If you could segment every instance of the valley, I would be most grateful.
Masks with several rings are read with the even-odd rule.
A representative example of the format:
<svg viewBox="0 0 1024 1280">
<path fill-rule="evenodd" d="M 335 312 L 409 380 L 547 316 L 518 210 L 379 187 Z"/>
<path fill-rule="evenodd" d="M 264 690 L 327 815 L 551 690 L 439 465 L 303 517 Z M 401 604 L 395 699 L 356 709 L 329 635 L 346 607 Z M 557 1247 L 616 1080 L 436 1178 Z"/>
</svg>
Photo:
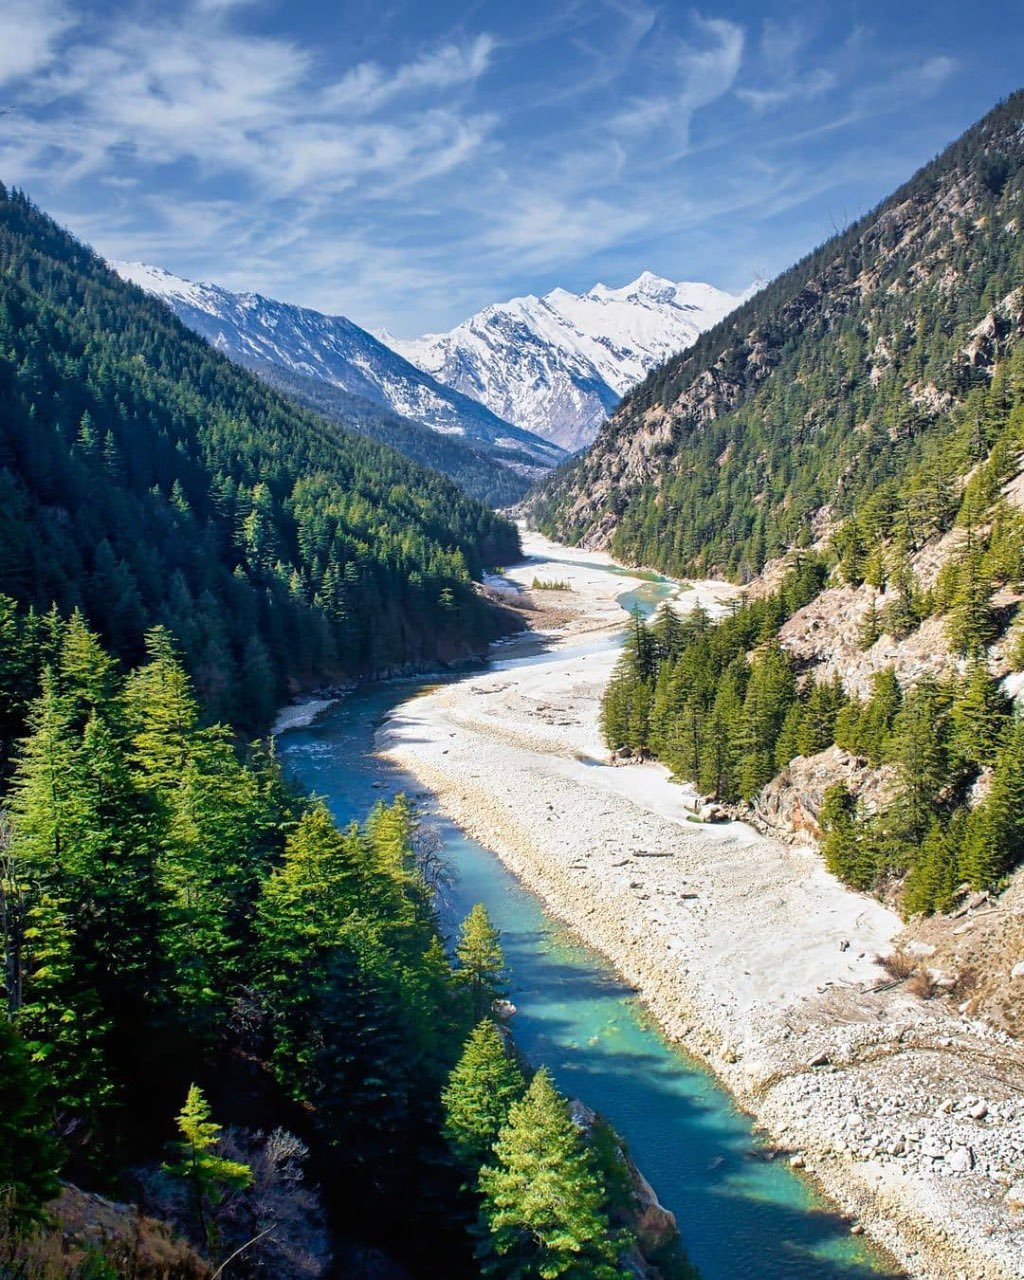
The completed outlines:
<svg viewBox="0 0 1024 1280">
<path fill-rule="evenodd" d="M 696 824 L 694 792 L 673 782 L 662 765 L 609 765 L 597 724 L 600 697 L 615 660 L 623 621 L 619 597 L 627 579 L 608 575 L 606 556 L 567 550 L 528 534 L 526 563 L 507 572 L 507 590 L 528 589 L 534 580 L 566 582 L 568 591 L 531 593 L 553 599 L 553 634 L 541 633 L 540 652 L 521 658 L 499 656 L 488 671 L 423 692 L 392 711 L 377 740 L 383 754 L 431 792 L 447 819 L 498 856 L 578 937 L 604 955 L 636 990 L 667 1036 L 707 1063 L 780 1148 L 780 1157 L 808 1174 L 914 1277 L 974 1276 L 1006 1280 L 1024 1265 L 1017 1223 L 1017 1158 L 1024 1129 L 1024 1052 L 1002 1032 L 939 1001 L 924 1001 L 893 981 L 879 959 L 912 942 L 898 916 L 871 898 L 847 890 L 825 870 L 817 852 L 768 839 L 741 822 Z M 736 592 L 729 584 L 696 582 L 686 591 L 634 581 L 633 590 L 719 610 Z"/>
</svg>

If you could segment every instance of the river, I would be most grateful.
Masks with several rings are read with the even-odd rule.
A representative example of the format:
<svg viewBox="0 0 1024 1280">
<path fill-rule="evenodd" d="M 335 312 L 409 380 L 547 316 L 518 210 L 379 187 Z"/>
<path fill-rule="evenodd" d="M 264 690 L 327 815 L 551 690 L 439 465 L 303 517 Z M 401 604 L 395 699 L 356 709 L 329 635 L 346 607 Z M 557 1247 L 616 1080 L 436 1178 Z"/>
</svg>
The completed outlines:
<svg viewBox="0 0 1024 1280">
<path fill-rule="evenodd" d="M 676 1214 L 687 1254 L 705 1280 L 848 1280 L 894 1273 L 821 1202 L 811 1187 L 782 1161 L 769 1161 L 750 1122 L 711 1074 L 662 1037 L 633 994 L 598 953 L 577 943 L 491 853 L 432 809 L 430 793 L 373 753 L 374 733 L 385 718 L 428 686 L 427 681 L 398 681 L 361 688 L 311 726 L 283 733 L 278 743 L 287 773 L 304 787 L 326 798 L 340 823 L 363 818 L 374 802 L 405 790 L 438 833 L 456 877 L 441 907 L 448 932 L 475 902 L 483 902 L 501 933 L 510 971 L 510 996 L 518 1011 L 512 1024 L 517 1041 L 533 1064 L 549 1066 L 560 1088 L 604 1113 L 625 1138 L 631 1153 L 667 1208 Z M 675 585 L 657 578 L 618 598 L 622 606 L 650 611 Z M 505 662 L 506 668 L 547 660 L 543 654 Z"/>
</svg>

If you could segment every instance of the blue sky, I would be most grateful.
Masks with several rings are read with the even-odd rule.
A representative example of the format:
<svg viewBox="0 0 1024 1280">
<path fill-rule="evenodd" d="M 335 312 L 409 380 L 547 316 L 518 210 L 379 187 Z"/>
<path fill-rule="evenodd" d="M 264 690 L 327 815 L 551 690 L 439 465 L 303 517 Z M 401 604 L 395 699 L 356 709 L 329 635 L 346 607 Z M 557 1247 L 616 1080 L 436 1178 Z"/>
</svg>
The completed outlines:
<svg viewBox="0 0 1024 1280">
<path fill-rule="evenodd" d="M 644 270 L 739 289 L 758 274 L 773 275 L 888 192 L 1024 79 L 1024 6 L 1020 0 L 989 0 L 970 9 L 959 0 L 833 0 L 829 3 L 646 4 L 620 0 L 536 0 L 412 3 L 390 0 L 168 0 L 164 3 L 4 0 L 0 7 L 0 102 L 16 108 L 0 118 L 0 180 L 25 187 L 39 203 L 107 256 L 149 260 L 181 274 L 263 292 L 407 335 L 449 326 L 488 302 L 523 292 L 622 284 Z"/>
</svg>

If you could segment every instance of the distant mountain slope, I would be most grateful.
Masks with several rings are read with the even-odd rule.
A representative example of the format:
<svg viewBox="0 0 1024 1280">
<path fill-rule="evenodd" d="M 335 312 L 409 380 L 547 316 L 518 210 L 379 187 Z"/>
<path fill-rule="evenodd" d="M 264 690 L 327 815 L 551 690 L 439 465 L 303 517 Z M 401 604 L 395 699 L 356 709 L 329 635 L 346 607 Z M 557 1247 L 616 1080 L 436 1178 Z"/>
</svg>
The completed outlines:
<svg viewBox="0 0 1024 1280">
<path fill-rule="evenodd" d="M 747 579 L 789 546 L 802 545 L 888 484 L 895 486 L 974 385 L 986 381 L 1008 340 L 1021 335 L 1024 318 L 1024 93 L 1016 93 L 872 212 L 816 250 L 631 391 L 587 454 L 545 484 L 533 507 L 542 529 L 579 543 L 608 546 L 621 556 L 672 571 L 718 571 Z M 966 456 L 956 462 L 966 472 L 974 460 Z"/>
<path fill-rule="evenodd" d="M 111 263 L 119 275 L 166 302 L 183 322 L 231 359 L 274 364 L 369 400 L 434 430 L 485 445 L 507 463 L 536 471 L 557 464 L 564 456 L 556 446 L 510 424 L 473 399 L 438 383 L 347 318 L 328 315 L 251 293 L 236 294 L 212 284 L 197 284 L 145 263 Z"/>
<path fill-rule="evenodd" d="M 488 566 L 514 558 L 519 544 L 514 528 L 448 481 L 372 441 L 333 429 L 212 350 L 159 303 L 123 281 L 23 196 L 0 187 L 0 592 L 42 613 L 80 608 L 114 652 L 128 663 L 140 659 L 144 631 L 159 622 L 172 629 L 209 710 L 245 729 L 263 729 L 276 702 L 300 687 L 409 662 L 433 662 L 477 652 L 494 631 L 494 618 L 471 582 Z"/>
<path fill-rule="evenodd" d="M 451 478 L 468 494 L 496 508 L 508 507 L 517 503 L 530 488 L 532 471 L 513 461 L 502 461 L 505 453 L 451 434 L 441 433 L 395 413 L 379 404 L 315 378 L 266 361 L 240 359 L 238 363 L 251 370 L 271 386 L 350 432 L 355 432 L 396 450 L 412 461 Z"/>
<path fill-rule="evenodd" d="M 743 298 L 700 283 L 674 283 L 647 272 L 619 290 L 600 284 L 581 296 L 559 288 L 542 297 L 528 296 L 489 306 L 448 332 L 405 341 L 385 332 L 379 336 L 395 351 L 443 383 L 480 401 L 501 417 L 573 450 L 589 443 L 618 400 L 652 368 L 693 343 L 699 335 L 741 303 Z"/>
</svg>

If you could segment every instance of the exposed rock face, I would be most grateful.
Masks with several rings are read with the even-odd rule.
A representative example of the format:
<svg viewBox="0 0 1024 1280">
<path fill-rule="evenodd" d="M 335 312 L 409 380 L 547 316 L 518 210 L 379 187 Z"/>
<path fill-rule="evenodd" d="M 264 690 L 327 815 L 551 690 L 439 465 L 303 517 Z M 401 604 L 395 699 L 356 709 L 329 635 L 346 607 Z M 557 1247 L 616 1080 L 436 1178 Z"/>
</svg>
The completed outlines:
<svg viewBox="0 0 1024 1280">
<path fill-rule="evenodd" d="M 866 811 L 870 813 L 882 809 L 890 802 L 894 773 L 891 765 L 874 768 L 835 745 L 825 751 L 809 757 L 797 757 L 760 792 L 753 803 L 754 824 L 773 835 L 815 845 L 822 835 L 817 819 L 827 787 L 843 781 L 851 792 L 858 795 Z"/>
</svg>

